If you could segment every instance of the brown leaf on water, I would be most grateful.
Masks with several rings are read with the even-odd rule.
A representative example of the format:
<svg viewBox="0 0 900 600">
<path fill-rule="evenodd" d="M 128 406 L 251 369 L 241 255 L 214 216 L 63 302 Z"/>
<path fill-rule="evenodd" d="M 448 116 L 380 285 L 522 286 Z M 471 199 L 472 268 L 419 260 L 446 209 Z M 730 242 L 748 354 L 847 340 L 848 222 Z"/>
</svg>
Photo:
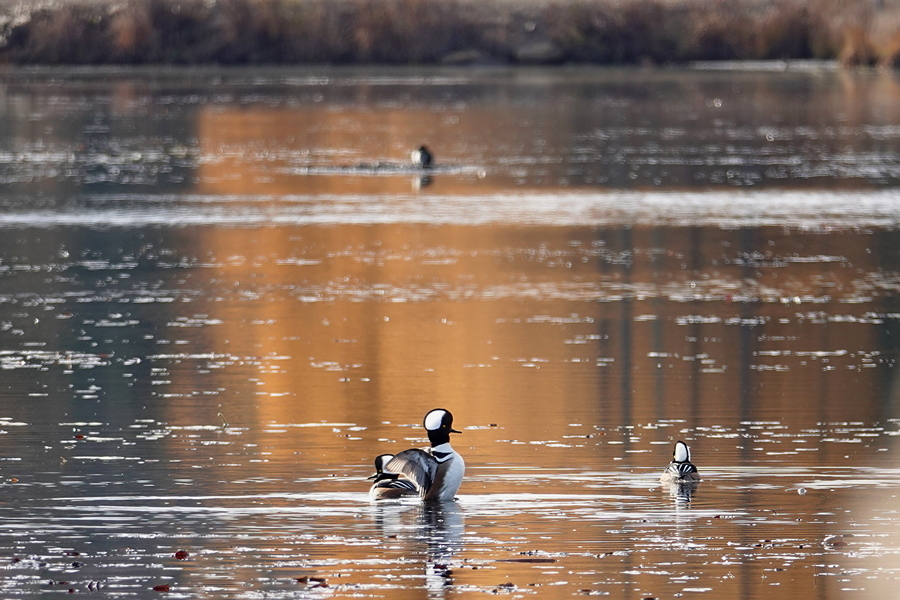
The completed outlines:
<svg viewBox="0 0 900 600">
<path fill-rule="evenodd" d="M 183 550 L 178 550 L 174 555 L 174 557 L 178 560 L 185 560 L 189 557 L 189 553 L 187 551 Z"/>
<path fill-rule="evenodd" d="M 160 585 L 156 585 L 151 588 L 155 591 L 162 592 L 169 592 L 171 587 L 167 584 L 158 584 Z"/>
</svg>

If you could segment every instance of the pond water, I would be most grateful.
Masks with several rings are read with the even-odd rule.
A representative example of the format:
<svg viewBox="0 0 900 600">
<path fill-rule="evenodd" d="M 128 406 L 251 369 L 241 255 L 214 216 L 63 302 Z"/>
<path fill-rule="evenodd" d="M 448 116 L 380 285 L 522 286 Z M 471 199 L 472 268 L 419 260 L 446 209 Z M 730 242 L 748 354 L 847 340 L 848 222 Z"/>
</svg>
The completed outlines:
<svg viewBox="0 0 900 600">
<path fill-rule="evenodd" d="M 900 409 L 896 363 L 900 349 L 900 79 L 896 74 L 844 71 L 825 65 L 794 64 L 664 70 L 537 69 L 459 70 L 4 70 L 0 76 L 0 563 L 4 598 L 80 593 L 117 597 L 250 598 L 389 598 L 610 596 L 620 598 L 886 598 L 900 582 Z M 434 406 L 452 410 L 468 472 L 456 503 L 369 502 L 367 481 L 375 455 L 425 444 L 422 416 Z M 689 443 L 703 480 L 692 493 L 660 486 L 659 476 L 679 438 Z M 409 151 L 425 142 L 437 157 L 427 174 L 408 165 Z"/>
</svg>

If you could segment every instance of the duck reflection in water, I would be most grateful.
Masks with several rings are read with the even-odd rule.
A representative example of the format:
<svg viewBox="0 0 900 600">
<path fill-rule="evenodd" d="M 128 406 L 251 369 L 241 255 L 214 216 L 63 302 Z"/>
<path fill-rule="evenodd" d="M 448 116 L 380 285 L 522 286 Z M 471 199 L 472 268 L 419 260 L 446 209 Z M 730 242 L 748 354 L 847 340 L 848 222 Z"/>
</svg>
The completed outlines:
<svg viewBox="0 0 900 600">
<path fill-rule="evenodd" d="M 668 491 L 670 495 L 675 501 L 676 507 L 689 507 L 691 503 L 694 494 L 699 486 L 700 481 L 682 481 L 680 482 L 673 482 L 663 483 L 662 487 Z"/>
<path fill-rule="evenodd" d="M 464 513 L 457 502 L 411 503 L 407 501 L 373 503 L 375 523 L 383 539 L 384 544 L 401 549 L 403 561 L 422 562 L 426 585 L 431 597 L 445 594 L 444 590 L 453 583 L 452 563 L 454 556 L 462 550 L 465 526 Z"/>
<path fill-rule="evenodd" d="M 431 185 L 433 180 L 431 175 L 420 175 L 412 178 L 412 187 L 413 191 L 417 191 L 423 188 L 427 187 Z"/>
</svg>

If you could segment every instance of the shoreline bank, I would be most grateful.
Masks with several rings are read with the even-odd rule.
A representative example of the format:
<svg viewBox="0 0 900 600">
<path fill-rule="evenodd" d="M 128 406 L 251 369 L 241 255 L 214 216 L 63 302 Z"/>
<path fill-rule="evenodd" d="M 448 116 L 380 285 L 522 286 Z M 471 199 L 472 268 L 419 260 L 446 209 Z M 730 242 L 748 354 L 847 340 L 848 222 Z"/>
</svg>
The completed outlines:
<svg viewBox="0 0 900 600">
<path fill-rule="evenodd" d="M 39 3 L 0 2 L 0 63 L 19 65 L 246 65 L 265 64 L 418 65 L 677 64 L 697 61 L 835 59 L 846 65 L 900 67 L 900 0 L 757 0 L 738 4 L 706 0 L 565 0 L 531 1 L 496 0 L 488 3 L 472 0 L 134 0 L 114 3 L 103 0 L 59 0 Z"/>
</svg>

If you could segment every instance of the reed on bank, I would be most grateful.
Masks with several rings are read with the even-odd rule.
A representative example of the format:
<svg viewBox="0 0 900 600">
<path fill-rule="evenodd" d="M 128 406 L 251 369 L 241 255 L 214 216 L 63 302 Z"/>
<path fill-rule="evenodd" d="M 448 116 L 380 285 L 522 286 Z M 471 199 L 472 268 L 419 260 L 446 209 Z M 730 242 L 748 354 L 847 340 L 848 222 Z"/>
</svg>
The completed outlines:
<svg viewBox="0 0 900 600">
<path fill-rule="evenodd" d="M 451 64 L 481 63 L 528 64 L 567 63 L 622 64 L 650 63 L 661 64 L 703 60 L 838 59 L 848 64 L 900 66 L 900 0 L 747 0 L 739 3 L 708 0 L 125 0 L 114 3 L 103 0 L 60 0 L 51 5 L 0 4 L 0 61 L 15 64 Z"/>
</svg>

